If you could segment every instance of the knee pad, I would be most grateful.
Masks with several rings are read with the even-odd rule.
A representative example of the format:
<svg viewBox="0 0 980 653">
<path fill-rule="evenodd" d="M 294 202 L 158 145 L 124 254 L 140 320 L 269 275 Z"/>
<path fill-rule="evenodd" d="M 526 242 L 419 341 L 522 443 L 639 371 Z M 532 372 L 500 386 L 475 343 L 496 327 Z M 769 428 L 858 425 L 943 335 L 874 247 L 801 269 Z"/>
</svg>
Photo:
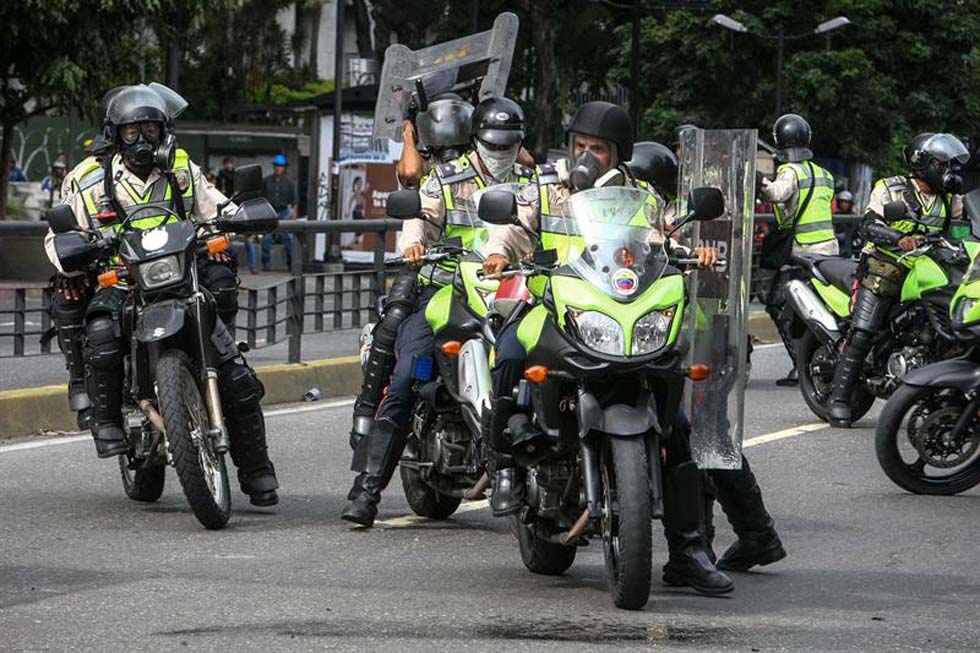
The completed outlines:
<svg viewBox="0 0 980 653">
<path fill-rule="evenodd" d="M 251 367 L 241 362 L 235 361 L 228 361 L 221 365 L 218 378 L 223 407 L 226 416 L 238 414 L 248 414 L 257 411 L 261 400 L 264 395 L 264 387 Z"/>
<path fill-rule="evenodd" d="M 117 336 L 115 320 L 108 316 L 102 315 L 91 319 L 85 327 L 86 349 L 86 362 L 96 368 L 103 369 L 111 369 L 117 367 L 122 361 L 123 352 L 121 339 Z"/>
<path fill-rule="evenodd" d="M 214 297 L 219 315 L 223 321 L 228 322 L 235 317 L 238 311 L 238 278 L 232 269 L 225 265 L 213 263 L 209 265 L 202 266 L 200 279 L 202 284 Z"/>
<path fill-rule="evenodd" d="M 71 300 L 58 293 L 53 293 L 51 299 L 51 304 L 49 310 L 49 314 L 54 322 L 58 325 L 81 325 L 83 321 L 89 298 L 89 294 L 84 294 L 83 297 L 77 300 Z"/>
</svg>

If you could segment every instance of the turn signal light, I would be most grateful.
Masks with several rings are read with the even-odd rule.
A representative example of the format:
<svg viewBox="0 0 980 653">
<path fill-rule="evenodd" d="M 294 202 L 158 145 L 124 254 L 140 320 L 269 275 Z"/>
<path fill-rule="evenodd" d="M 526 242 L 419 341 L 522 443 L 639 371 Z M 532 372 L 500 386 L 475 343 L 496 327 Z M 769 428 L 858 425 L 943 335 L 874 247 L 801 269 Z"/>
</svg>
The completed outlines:
<svg viewBox="0 0 980 653">
<path fill-rule="evenodd" d="M 226 235 L 223 235 L 214 237 L 207 240 L 207 246 L 209 254 L 216 254 L 224 251 L 230 248 L 230 238 Z"/>
<path fill-rule="evenodd" d="M 440 350 L 447 356 L 452 357 L 456 357 L 459 355 L 462 345 L 461 341 L 448 341 L 440 346 Z"/>
<path fill-rule="evenodd" d="M 543 383 L 547 380 L 549 373 L 548 368 L 538 365 L 527 368 L 524 373 L 524 378 L 532 383 L 539 384 Z"/>
<path fill-rule="evenodd" d="M 119 278 L 117 270 L 111 270 L 106 272 L 105 272 L 98 275 L 98 283 L 100 288 L 110 287 L 118 284 Z"/>
<path fill-rule="evenodd" d="M 692 364 L 688 370 L 687 376 L 692 380 L 699 381 L 709 378 L 712 369 L 708 366 L 703 364 Z"/>
</svg>

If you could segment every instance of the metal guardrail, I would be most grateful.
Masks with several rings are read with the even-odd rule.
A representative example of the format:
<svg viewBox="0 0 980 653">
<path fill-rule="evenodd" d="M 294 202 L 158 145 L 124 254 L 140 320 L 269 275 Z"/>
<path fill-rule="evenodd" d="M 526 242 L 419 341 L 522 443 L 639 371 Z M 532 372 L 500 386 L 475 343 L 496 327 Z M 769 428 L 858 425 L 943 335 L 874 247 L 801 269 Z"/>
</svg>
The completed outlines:
<svg viewBox="0 0 980 653">
<path fill-rule="evenodd" d="M 295 233 L 292 243 L 290 279 L 262 286 L 241 288 L 237 333 L 252 348 L 262 348 L 288 340 L 288 362 L 302 361 L 302 335 L 348 328 L 356 328 L 376 318 L 377 301 L 386 288 L 385 241 L 386 232 L 400 228 L 401 222 L 393 220 L 320 221 L 292 220 L 280 222 L 277 233 Z M 0 301 L 0 324 L 13 327 L 10 331 L 0 325 L 0 343 L 11 338 L 13 347 L 0 349 L 0 358 L 50 354 L 50 343 L 38 344 L 37 351 L 29 351 L 27 338 L 41 335 L 51 326 L 48 310 L 51 300 L 51 290 L 40 284 L 4 289 L 0 284 L 0 295 L 6 292 L 12 293 L 12 301 Z M 366 268 L 359 266 L 339 272 L 302 271 L 306 252 L 312 251 L 313 237 L 320 234 L 373 233 L 377 235 L 371 262 Z M 48 227 L 44 222 L 0 222 L 0 237 L 43 237 Z M 836 215 L 833 220 L 838 234 L 843 237 L 842 255 L 851 256 L 855 232 L 861 221 L 858 215 Z M 754 255 L 751 296 L 761 301 L 765 296 L 771 274 L 759 268 Z M 774 223 L 773 214 L 755 214 L 754 254 L 758 254 L 761 231 Z M 956 222 L 955 227 L 968 229 L 968 223 Z M 41 316 L 36 320 L 27 320 L 36 315 Z M 9 323 L 3 318 L 13 316 Z"/>
</svg>

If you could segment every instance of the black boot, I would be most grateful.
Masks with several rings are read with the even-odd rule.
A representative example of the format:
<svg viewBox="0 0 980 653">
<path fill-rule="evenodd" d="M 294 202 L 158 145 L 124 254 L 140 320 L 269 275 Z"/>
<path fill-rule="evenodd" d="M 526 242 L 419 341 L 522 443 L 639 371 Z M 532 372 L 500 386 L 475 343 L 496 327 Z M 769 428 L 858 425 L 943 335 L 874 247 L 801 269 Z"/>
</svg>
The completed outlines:
<svg viewBox="0 0 980 653">
<path fill-rule="evenodd" d="M 776 380 L 776 385 L 782 387 L 794 387 L 798 386 L 798 376 L 796 367 L 795 366 L 787 373 L 786 377 Z"/>
<path fill-rule="evenodd" d="M 260 409 L 250 414 L 228 414 L 225 418 L 231 444 L 230 453 L 232 460 L 237 468 L 241 491 L 249 496 L 251 505 L 263 507 L 272 506 L 278 504 L 278 495 L 276 491 L 279 486 L 274 467 L 269 458 L 263 414 Z"/>
<path fill-rule="evenodd" d="M 121 424 L 122 378 L 110 370 L 97 369 L 90 366 L 86 370 L 86 385 L 89 397 L 93 398 L 91 428 L 98 458 L 110 458 L 125 453 L 128 449 Z"/>
<path fill-rule="evenodd" d="M 79 430 L 89 429 L 92 413 L 92 404 L 86 386 L 85 369 L 82 351 L 84 330 L 81 324 L 64 324 L 57 327 L 57 334 L 59 345 L 64 355 L 69 378 L 68 387 L 69 409 L 77 413 L 77 421 Z"/>
<path fill-rule="evenodd" d="M 515 409 L 515 400 L 510 397 L 500 397 L 493 400 L 490 411 L 483 414 L 484 439 L 488 444 L 488 470 L 493 480 L 490 504 L 492 514 L 497 517 L 513 514 L 521 508 L 523 485 L 518 473 L 511 452 L 512 445 L 507 424 Z"/>
<path fill-rule="evenodd" d="M 733 582 L 727 575 L 715 568 L 705 548 L 700 516 L 702 505 L 702 498 L 698 470 L 694 462 L 686 462 L 666 470 L 664 482 L 665 498 L 664 531 L 668 542 L 669 558 L 663 569 L 663 580 L 666 584 L 676 586 L 689 586 L 700 593 L 712 595 L 731 592 L 734 588 Z"/>
<path fill-rule="evenodd" d="M 738 540 L 726 550 L 718 564 L 719 569 L 735 571 L 745 571 L 757 565 L 764 566 L 785 558 L 786 553 L 775 530 L 773 521 L 766 509 L 761 494 L 761 490 L 745 456 L 740 470 L 713 470 L 709 472 L 715 486 L 718 498 L 737 536 Z"/>
<path fill-rule="evenodd" d="M 866 354 L 858 352 L 857 355 L 849 351 L 849 346 L 838 359 L 835 369 L 828 416 L 830 424 L 836 428 L 850 428 L 852 424 L 851 409 L 851 402 L 854 388 L 859 378 Z"/>
<path fill-rule="evenodd" d="M 374 423 L 367 437 L 363 438 L 354 453 L 351 470 L 360 472 L 354 486 L 360 481 L 361 491 L 350 501 L 341 514 L 342 519 L 368 528 L 373 526 L 377 513 L 382 491 L 386 488 L 396 468 L 405 444 L 406 437 L 403 429 L 399 429 L 390 419 L 382 418 Z M 356 494 L 353 487 L 350 494 Z"/>
</svg>

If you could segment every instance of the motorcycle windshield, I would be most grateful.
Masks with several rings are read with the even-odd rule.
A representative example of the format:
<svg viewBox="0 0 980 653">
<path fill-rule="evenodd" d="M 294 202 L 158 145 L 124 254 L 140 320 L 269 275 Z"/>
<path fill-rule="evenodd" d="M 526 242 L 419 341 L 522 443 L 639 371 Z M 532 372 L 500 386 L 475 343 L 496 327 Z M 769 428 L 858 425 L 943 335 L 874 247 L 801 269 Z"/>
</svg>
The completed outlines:
<svg viewBox="0 0 980 653">
<path fill-rule="evenodd" d="M 462 226 L 469 226 L 475 230 L 472 245 L 467 249 L 485 259 L 485 251 L 489 238 L 489 227 L 478 217 L 479 201 L 488 191 L 505 191 L 516 195 L 521 187 L 519 183 L 506 183 L 486 187 L 475 192 L 469 197 L 461 201 L 461 207 L 466 211 L 466 223 Z"/>
<path fill-rule="evenodd" d="M 662 206 L 654 195 L 645 190 L 627 187 L 608 187 L 591 189 L 573 194 L 563 204 L 563 225 L 570 242 L 569 257 L 565 263 L 582 278 L 617 300 L 624 301 L 646 289 L 663 274 L 667 262 Z"/>
</svg>

